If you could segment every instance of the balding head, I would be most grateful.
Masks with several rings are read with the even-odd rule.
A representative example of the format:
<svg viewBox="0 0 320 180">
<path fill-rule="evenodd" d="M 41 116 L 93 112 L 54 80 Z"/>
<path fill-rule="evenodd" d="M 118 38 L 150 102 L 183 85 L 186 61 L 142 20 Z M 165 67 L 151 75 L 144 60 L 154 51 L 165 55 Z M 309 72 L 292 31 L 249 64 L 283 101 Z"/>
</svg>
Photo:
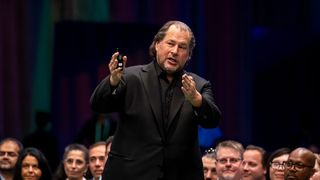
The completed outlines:
<svg viewBox="0 0 320 180">
<path fill-rule="evenodd" d="M 292 179 L 303 180 L 307 180 L 313 175 L 314 171 L 314 166 L 316 157 L 315 156 L 311 151 L 305 148 L 299 147 L 291 152 L 289 156 L 288 160 L 286 164 L 285 175 L 285 179 L 287 180 Z"/>
<path fill-rule="evenodd" d="M 313 152 L 308 149 L 300 147 L 301 148 L 298 148 L 294 150 L 290 153 L 289 159 L 293 159 L 294 158 L 303 160 L 304 163 L 310 166 L 314 167 L 315 163 L 316 157 Z"/>
</svg>

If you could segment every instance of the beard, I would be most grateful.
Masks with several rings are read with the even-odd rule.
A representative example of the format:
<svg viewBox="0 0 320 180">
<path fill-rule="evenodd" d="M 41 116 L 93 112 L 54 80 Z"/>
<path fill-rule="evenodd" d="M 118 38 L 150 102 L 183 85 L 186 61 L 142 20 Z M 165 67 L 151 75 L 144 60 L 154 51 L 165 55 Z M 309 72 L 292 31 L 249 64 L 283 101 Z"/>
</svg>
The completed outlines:
<svg viewBox="0 0 320 180">
<path fill-rule="evenodd" d="M 0 165 L 0 171 L 3 172 L 13 172 L 14 171 L 14 167 L 12 166 L 6 166 Z"/>
<path fill-rule="evenodd" d="M 14 166 L 10 163 L 4 163 L 6 164 L 2 163 L 0 165 L 0 171 L 13 171 L 14 170 Z"/>
<path fill-rule="evenodd" d="M 236 175 L 225 175 L 227 176 L 223 176 L 223 180 L 233 180 L 235 176 Z"/>
<path fill-rule="evenodd" d="M 225 174 L 221 176 L 221 179 L 220 177 L 217 179 L 222 180 L 240 180 L 241 179 L 241 175 L 240 177 L 238 173 L 234 173 L 236 174 Z"/>
</svg>

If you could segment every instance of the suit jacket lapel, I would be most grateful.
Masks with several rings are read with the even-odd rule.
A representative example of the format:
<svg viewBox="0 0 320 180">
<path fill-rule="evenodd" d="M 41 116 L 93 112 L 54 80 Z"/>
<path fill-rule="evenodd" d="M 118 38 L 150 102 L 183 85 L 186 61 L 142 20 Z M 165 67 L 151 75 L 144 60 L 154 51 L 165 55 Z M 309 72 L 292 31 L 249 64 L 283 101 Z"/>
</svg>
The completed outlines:
<svg viewBox="0 0 320 180">
<path fill-rule="evenodd" d="M 150 104 L 154 114 L 156 124 L 159 132 L 162 137 L 165 137 L 164 134 L 163 128 L 162 113 L 160 90 L 158 78 L 155 70 L 154 63 L 155 62 L 153 62 L 143 67 L 141 75 L 142 81 L 148 97 L 149 101 Z"/>
</svg>

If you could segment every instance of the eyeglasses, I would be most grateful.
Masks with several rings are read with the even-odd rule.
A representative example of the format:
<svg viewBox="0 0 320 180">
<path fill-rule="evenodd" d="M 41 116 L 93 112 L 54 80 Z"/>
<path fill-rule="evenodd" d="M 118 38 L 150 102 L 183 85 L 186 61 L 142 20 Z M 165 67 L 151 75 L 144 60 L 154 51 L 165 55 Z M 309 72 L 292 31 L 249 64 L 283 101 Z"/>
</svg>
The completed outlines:
<svg viewBox="0 0 320 180">
<path fill-rule="evenodd" d="M 279 169 L 284 168 L 285 164 L 284 166 L 284 163 L 276 162 L 270 162 L 270 164 L 271 168 L 275 169 Z"/>
<path fill-rule="evenodd" d="M 222 158 L 220 159 L 216 159 L 217 162 L 221 164 L 227 164 L 229 162 L 231 164 L 235 164 L 241 161 L 243 159 L 239 158 Z"/>
<path fill-rule="evenodd" d="M 295 169 L 298 171 L 300 171 L 304 169 L 305 168 L 313 168 L 313 166 L 307 165 L 305 165 L 299 162 L 286 161 L 285 163 L 284 161 L 284 167 L 288 169 L 294 168 Z"/>
</svg>

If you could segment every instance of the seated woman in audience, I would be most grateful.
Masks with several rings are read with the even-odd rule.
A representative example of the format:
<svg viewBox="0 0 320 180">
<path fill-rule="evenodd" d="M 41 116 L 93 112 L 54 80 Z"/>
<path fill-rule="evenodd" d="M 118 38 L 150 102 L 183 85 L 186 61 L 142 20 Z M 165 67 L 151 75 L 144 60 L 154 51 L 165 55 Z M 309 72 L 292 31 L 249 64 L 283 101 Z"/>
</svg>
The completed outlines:
<svg viewBox="0 0 320 180">
<path fill-rule="evenodd" d="M 55 175 L 54 179 L 57 180 L 67 180 L 65 179 L 72 180 L 85 180 L 85 176 L 88 169 L 88 164 L 89 160 L 88 149 L 83 145 L 75 143 L 76 144 L 71 144 L 66 147 L 64 152 L 63 159 L 58 168 Z"/>
<path fill-rule="evenodd" d="M 52 176 L 49 164 L 48 164 L 47 160 L 41 151 L 35 148 L 31 147 L 24 149 L 21 153 L 17 161 L 16 166 L 14 180 L 51 180 Z"/>
<path fill-rule="evenodd" d="M 272 152 L 269 157 L 267 163 L 267 168 L 268 172 L 267 175 L 268 175 L 270 180 L 284 180 L 284 162 L 287 161 L 290 153 L 290 149 L 288 148 L 281 148 Z"/>
</svg>

